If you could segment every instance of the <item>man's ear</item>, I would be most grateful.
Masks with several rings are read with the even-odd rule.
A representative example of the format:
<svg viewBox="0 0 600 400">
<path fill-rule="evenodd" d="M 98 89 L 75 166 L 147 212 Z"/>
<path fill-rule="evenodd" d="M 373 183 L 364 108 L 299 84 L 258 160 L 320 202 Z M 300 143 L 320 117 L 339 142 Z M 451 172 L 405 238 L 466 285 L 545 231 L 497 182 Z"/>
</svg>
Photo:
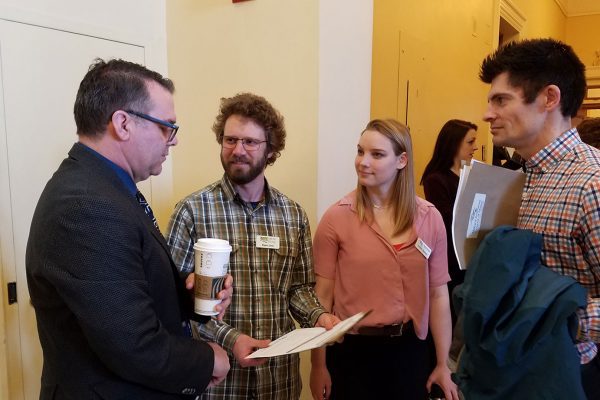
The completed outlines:
<svg viewBox="0 0 600 400">
<path fill-rule="evenodd" d="M 130 131 L 133 121 L 132 117 L 124 111 L 120 110 L 114 112 L 111 118 L 112 131 L 117 139 L 121 141 L 128 141 L 130 137 Z"/>
<path fill-rule="evenodd" d="M 547 110 L 550 111 L 560 107 L 561 94 L 560 89 L 558 86 L 552 84 L 547 86 L 543 89 L 543 93 L 545 96 L 545 103 L 544 105 Z"/>
</svg>

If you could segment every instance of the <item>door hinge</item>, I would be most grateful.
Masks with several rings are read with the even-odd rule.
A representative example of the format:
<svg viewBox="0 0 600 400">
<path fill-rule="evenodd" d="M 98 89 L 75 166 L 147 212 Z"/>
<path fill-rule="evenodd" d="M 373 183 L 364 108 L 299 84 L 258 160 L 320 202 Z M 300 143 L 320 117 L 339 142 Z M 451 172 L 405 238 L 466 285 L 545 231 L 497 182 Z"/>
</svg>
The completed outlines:
<svg viewBox="0 0 600 400">
<path fill-rule="evenodd" d="M 16 282 L 9 282 L 7 285 L 8 299 L 8 303 L 9 305 L 17 302 L 17 289 Z"/>
</svg>

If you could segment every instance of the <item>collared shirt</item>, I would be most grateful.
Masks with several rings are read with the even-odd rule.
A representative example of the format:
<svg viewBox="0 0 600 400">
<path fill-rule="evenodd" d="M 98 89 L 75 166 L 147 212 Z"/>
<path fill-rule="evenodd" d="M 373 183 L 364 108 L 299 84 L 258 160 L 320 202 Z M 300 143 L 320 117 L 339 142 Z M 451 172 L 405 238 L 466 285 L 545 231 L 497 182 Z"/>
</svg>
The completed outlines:
<svg viewBox="0 0 600 400">
<path fill-rule="evenodd" d="M 573 277 L 588 290 L 588 307 L 579 313 L 580 321 L 580 333 L 577 347 L 581 357 L 581 363 L 588 363 L 597 353 L 595 342 L 600 342 L 600 151 L 582 143 L 576 129 L 573 128 L 565 132 L 526 162 L 526 180 L 519 214 L 518 227 L 532 230 L 543 235 L 542 264 L 561 274 Z"/>
<path fill-rule="evenodd" d="M 313 327 L 319 316 L 325 311 L 320 305 L 314 290 L 314 278 L 310 229 L 306 213 L 299 205 L 265 182 L 265 198 L 254 208 L 243 201 L 226 175 L 221 180 L 187 197 L 178 204 L 169 224 L 167 239 L 175 263 L 182 273 L 186 275 L 194 270 L 194 255 L 193 244 L 200 238 L 216 238 L 228 240 L 232 247 L 228 272 L 233 275 L 235 287 L 231 303 L 221 324 L 214 319 L 207 324 L 198 326 L 200 338 L 217 342 L 231 353 L 235 341 L 241 333 L 257 339 L 276 339 L 295 328 L 291 315 L 304 327 Z M 219 385 L 206 391 L 202 399 L 298 399 L 301 391 L 298 354 L 270 358 L 267 363 L 259 367 L 241 368 L 238 362 L 231 357 L 231 369 L 225 381 Z M 275 248 L 263 248 L 257 236 L 278 237 L 279 245 Z"/>
<path fill-rule="evenodd" d="M 446 284 L 450 279 L 447 268 L 446 236 L 442 217 L 432 204 L 418 197 L 413 231 L 405 244 L 398 250 L 388 240 L 375 222 L 369 223 L 360 221 L 355 206 L 355 190 L 329 208 L 323 216 L 316 231 L 314 241 L 315 271 L 318 275 L 334 281 L 333 298 L 333 313 L 341 319 L 345 319 L 360 311 L 373 310 L 370 314 L 356 325 L 356 329 L 362 326 L 380 326 L 412 321 L 418 338 L 425 339 L 428 329 L 430 288 Z M 422 242 L 431 252 L 419 251 Z"/>
<path fill-rule="evenodd" d="M 124 185 L 129 193 L 133 196 L 135 196 L 137 189 L 136 185 L 134 181 L 130 175 L 122 168 L 110 160 L 91 148 L 81 143 L 80 144 L 84 149 L 100 159 L 104 162 L 113 170 Z"/>
</svg>

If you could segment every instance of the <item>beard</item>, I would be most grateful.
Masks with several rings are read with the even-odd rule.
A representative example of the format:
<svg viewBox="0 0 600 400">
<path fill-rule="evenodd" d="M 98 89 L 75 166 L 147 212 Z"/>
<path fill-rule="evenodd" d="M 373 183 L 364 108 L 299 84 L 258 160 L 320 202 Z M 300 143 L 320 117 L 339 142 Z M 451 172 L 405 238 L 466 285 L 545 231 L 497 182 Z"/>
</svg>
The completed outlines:
<svg viewBox="0 0 600 400">
<path fill-rule="evenodd" d="M 220 155 L 221 162 L 227 176 L 234 184 L 241 185 L 248 184 L 254 180 L 265 170 L 267 162 L 267 156 L 266 151 L 261 159 L 257 159 L 254 165 L 247 157 L 233 156 L 227 161 L 223 158 L 223 154 Z M 250 168 L 246 171 L 237 168 L 233 163 L 237 162 L 245 162 Z"/>
</svg>

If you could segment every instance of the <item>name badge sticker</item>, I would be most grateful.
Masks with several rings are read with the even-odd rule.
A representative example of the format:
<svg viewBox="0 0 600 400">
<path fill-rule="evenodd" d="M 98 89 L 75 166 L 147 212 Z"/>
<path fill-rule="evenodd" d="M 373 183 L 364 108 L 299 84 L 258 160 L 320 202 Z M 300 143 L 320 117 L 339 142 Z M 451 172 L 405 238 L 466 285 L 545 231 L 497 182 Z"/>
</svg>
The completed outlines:
<svg viewBox="0 0 600 400">
<path fill-rule="evenodd" d="M 416 242 L 415 246 L 420 253 L 428 260 L 430 256 L 432 251 L 425 243 L 421 238 L 418 238 L 417 242 Z"/>
<path fill-rule="evenodd" d="M 256 238 L 256 247 L 258 248 L 275 249 L 279 249 L 280 247 L 280 241 L 279 237 L 265 236 L 261 235 L 257 235 Z"/>
</svg>

